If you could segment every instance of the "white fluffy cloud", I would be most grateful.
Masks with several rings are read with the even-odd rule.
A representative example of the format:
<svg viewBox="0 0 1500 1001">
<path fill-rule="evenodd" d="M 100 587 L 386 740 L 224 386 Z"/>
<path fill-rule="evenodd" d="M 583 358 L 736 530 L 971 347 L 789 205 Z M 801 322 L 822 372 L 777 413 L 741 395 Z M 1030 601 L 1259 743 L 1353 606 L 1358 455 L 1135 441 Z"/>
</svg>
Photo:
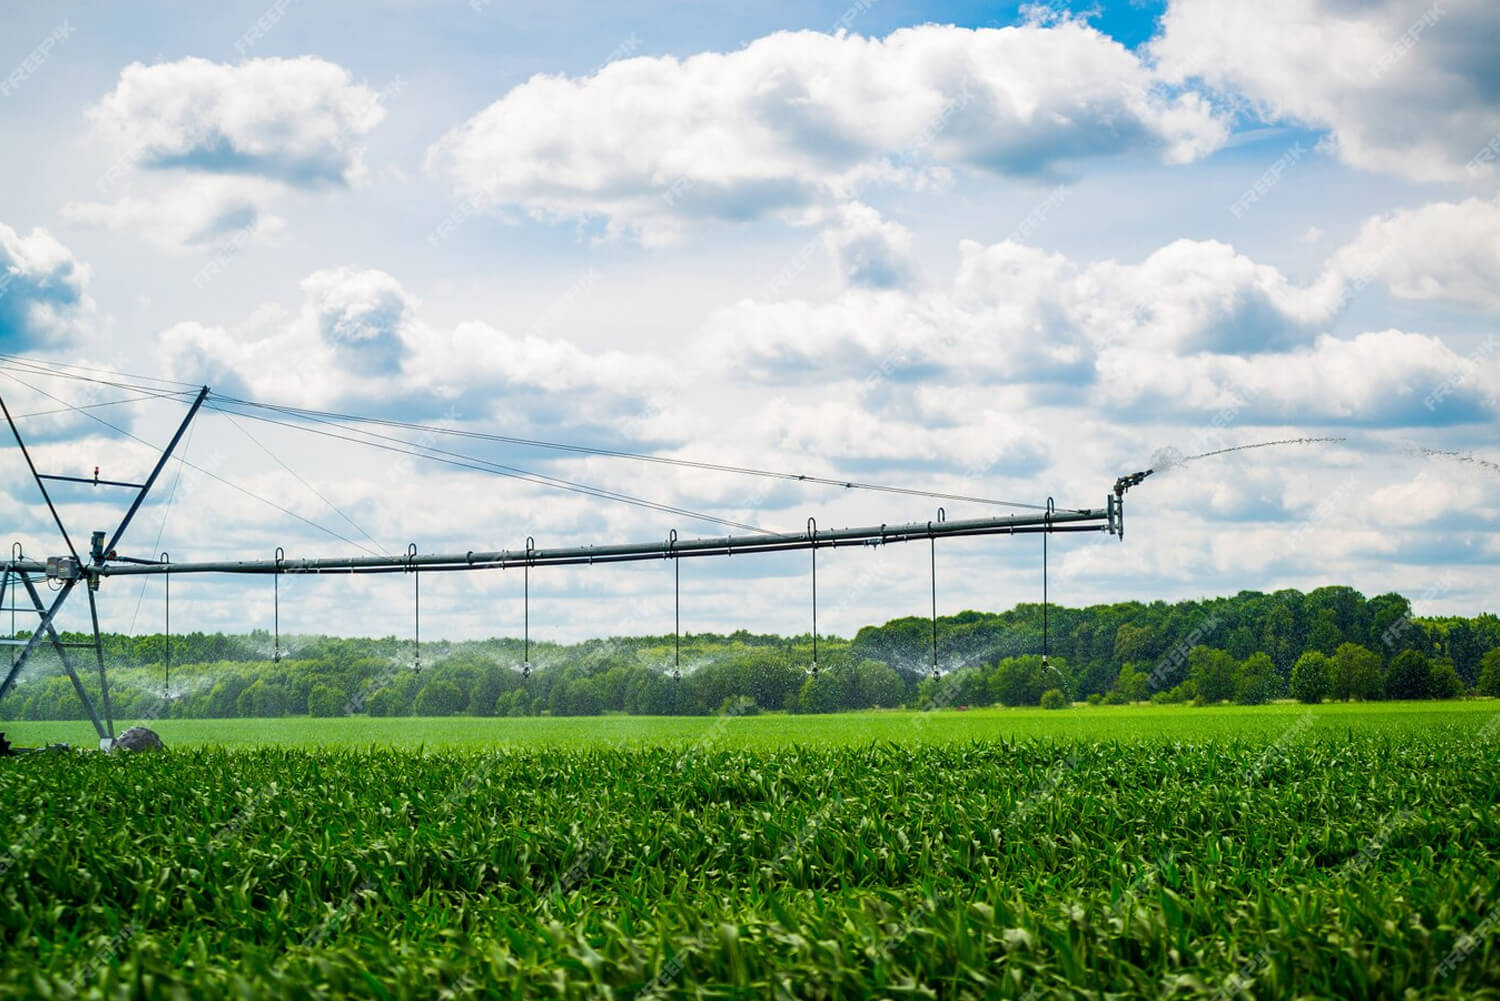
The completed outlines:
<svg viewBox="0 0 1500 1001">
<path fill-rule="evenodd" d="M 1303 289 L 1272 267 L 1255 263 L 1219 242 L 1178 240 L 1135 264 L 1106 261 L 1085 265 L 1009 241 L 987 246 L 964 241 L 957 275 L 949 289 L 922 291 L 852 289 L 827 303 L 744 301 L 711 320 L 707 349 L 755 377 L 772 381 L 837 372 L 853 378 L 908 380 L 941 371 L 961 379 L 1081 383 L 1093 378 L 1093 356 L 1103 347 L 1119 344 L 1164 355 L 1232 351 L 1251 354 L 1278 350 L 1308 342 L 1339 307 L 1341 284 L 1331 276 Z"/>
<path fill-rule="evenodd" d="M 740 373 L 765 382 L 858 380 L 868 402 L 892 416 L 925 408 L 927 423 L 944 421 L 912 394 L 935 378 L 952 393 L 967 387 L 1016 387 L 1034 404 L 1104 406 L 1124 422 L 1231 412 L 1239 423 L 1284 425 L 1305 422 L 1383 426 L 1449 424 L 1494 419 L 1500 406 L 1500 371 L 1483 356 L 1462 357 L 1433 337 L 1390 329 L 1343 339 L 1320 333 L 1341 308 L 1346 286 L 1336 264 L 1309 286 L 1297 286 L 1274 268 L 1253 262 L 1221 242 L 1178 240 L 1136 264 L 1105 261 L 1086 265 L 1007 241 L 989 247 L 966 241 L 953 285 L 942 290 L 847 290 L 826 303 L 744 301 L 712 318 L 705 344 L 704 359 L 724 359 Z"/>
<path fill-rule="evenodd" d="M 186 254 L 231 244 L 239 246 L 272 242 L 287 227 L 284 219 L 268 211 L 279 192 L 279 185 L 256 178 L 224 177 L 191 177 L 153 183 L 151 194 L 127 194 L 112 202 L 70 202 L 63 205 L 62 214 L 71 221 L 132 233 L 161 250 L 173 254 Z"/>
<path fill-rule="evenodd" d="M 1170 414 L 1230 412 L 1242 424 L 1289 424 L 1308 423 L 1385 426 L 1441 424 L 1495 419 L 1497 415 L 1496 385 L 1481 373 L 1475 361 L 1459 356 L 1434 337 L 1388 329 L 1344 339 L 1323 335 L 1312 345 L 1283 354 L 1247 356 L 1201 354 L 1188 357 L 1164 357 L 1157 353 L 1126 348 L 1107 349 L 1098 359 L 1099 382 L 1096 390 L 1100 403 L 1141 412 Z M 1440 399 L 1434 394 L 1446 386 L 1450 391 Z"/>
<path fill-rule="evenodd" d="M 1264 118 L 1300 122 L 1329 131 L 1332 148 L 1349 164 L 1425 180 L 1466 180 L 1477 175 L 1467 165 L 1500 131 L 1500 62 L 1495 57 L 1497 38 L 1492 0 L 1373 0 L 1354 4 L 1344 0 L 1275 0 L 1251 5 L 1235 0 L 1172 0 L 1150 50 L 1165 76 L 1176 81 L 1199 80 L 1235 99 L 1247 99 Z M 1494 177 L 1492 164 L 1481 172 Z"/>
<path fill-rule="evenodd" d="M 1304 341 L 1338 309 L 1341 288 L 1335 279 L 1326 279 L 1305 288 L 1294 285 L 1274 267 L 1256 263 L 1222 242 L 1180 239 L 1154 252 L 1138 265 L 1106 261 L 1062 271 L 1071 280 L 1059 289 L 1044 283 L 1033 290 L 1039 298 L 1054 298 L 1072 326 L 1094 343 L 1118 343 L 1178 352 L 1231 351 L 1250 354 L 1287 347 Z M 962 280 L 984 295 L 1004 294 L 1003 268 L 1015 248 L 1003 245 L 998 248 L 967 248 Z M 991 271 L 991 260 L 1000 257 L 1002 274 Z"/>
<path fill-rule="evenodd" d="M 825 244 L 833 258 L 837 272 L 851 286 L 881 288 L 908 287 L 917 276 L 910 231 L 905 227 L 881 218 L 876 210 L 855 201 L 842 207 L 836 219 L 824 232 Z"/>
<path fill-rule="evenodd" d="M 751 440 L 761 442 L 779 452 L 821 457 L 836 468 L 926 468 L 955 472 L 974 480 L 991 473 L 1021 474 L 1034 473 L 1045 465 L 1048 452 L 1045 435 L 1022 421 L 1017 414 L 981 406 L 959 416 L 958 422 L 944 428 L 942 434 L 934 434 L 930 424 L 886 412 L 852 396 L 825 394 L 816 403 L 780 398 L 768 401 L 751 419 L 744 430 Z"/>
<path fill-rule="evenodd" d="M 537 75 L 446 135 L 429 152 L 429 167 L 450 178 L 459 193 L 486 207 L 514 206 L 541 218 L 604 218 L 612 231 L 633 230 L 648 242 L 673 238 L 686 220 L 776 217 L 807 221 L 871 181 L 916 181 L 935 167 L 959 166 L 1017 176 L 1053 175 L 1084 159 L 1138 152 L 1173 162 L 1190 161 L 1221 144 L 1226 129 L 1195 94 L 1163 95 L 1149 69 L 1130 50 L 1079 22 L 990 30 L 925 25 L 896 31 L 884 39 L 802 32 L 768 35 L 735 52 L 622 60 L 583 78 Z"/>
<path fill-rule="evenodd" d="M 1394 295 L 1407 299 L 1451 301 L 1500 311 L 1500 201 L 1471 198 L 1459 203 L 1439 202 L 1366 220 L 1355 240 L 1340 250 L 1335 262 L 1345 274 L 1358 278 L 1373 278 L 1383 281 Z"/>
<path fill-rule="evenodd" d="M 346 69 L 316 57 L 254 59 L 234 66 L 195 58 L 148 66 L 136 62 L 124 68 L 115 89 L 88 112 L 93 126 L 146 169 L 181 168 L 199 172 L 269 177 L 298 187 L 349 183 L 361 171 L 358 143 L 385 116 L 377 92 L 353 82 Z"/>
<path fill-rule="evenodd" d="M 319 336 L 343 366 L 361 375 L 383 375 L 398 371 L 409 351 L 409 342 L 414 339 L 416 303 L 392 276 L 377 270 L 358 271 L 347 267 L 316 272 L 302 282 L 302 288 L 316 317 Z"/>
<path fill-rule="evenodd" d="M 86 291 L 90 268 L 44 229 L 36 228 L 24 236 L 0 222 L 0 349 L 8 352 L 21 351 L 43 346 L 56 347 L 73 337 L 93 308 Z"/>
<path fill-rule="evenodd" d="M 462 322 L 450 330 L 435 329 L 420 318 L 420 303 L 392 276 L 382 271 L 338 268 L 317 271 L 302 281 L 303 303 L 291 314 L 269 305 L 239 329 L 188 322 L 176 324 L 159 335 L 158 354 L 170 377 L 210 385 L 225 395 L 247 394 L 251 399 L 316 408 L 361 406 L 387 415 L 472 420 L 503 416 L 508 427 L 587 427 L 617 421 L 626 426 L 650 419 L 650 390 L 663 384 L 663 365 L 648 358 L 615 352 L 587 352 L 565 341 L 510 334 L 479 322 Z"/>
<path fill-rule="evenodd" d="M 131 64 L 122 71 L 116 87 L 87 112 L 89 121 L 112 165 L 100 177 L 100 190 L 124 189 L 113 202 L 71 202 L 63 213 L 72 220 L 135 233 L 168 252 L 192 252 L 229 244 L 262 243 L 286 226 L 269 208 L 284 192 L 349 186 L 364 174 L 361 141 L 384 117 L 381 94 L 353 81 L 348 70 L 322 59 L 305 57 L 258 59 L 231 66 L 195 57 L 156 65 Z"/>
</svg>

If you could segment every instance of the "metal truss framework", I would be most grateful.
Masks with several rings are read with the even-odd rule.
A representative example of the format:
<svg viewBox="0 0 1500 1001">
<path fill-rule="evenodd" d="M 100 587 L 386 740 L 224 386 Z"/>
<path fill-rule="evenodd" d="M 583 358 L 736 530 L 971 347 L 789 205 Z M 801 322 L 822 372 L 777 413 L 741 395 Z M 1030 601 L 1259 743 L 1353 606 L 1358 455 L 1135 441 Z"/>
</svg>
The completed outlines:
<svg viewBox="0 0 1500 1001">
<path fill-rule="evenodd" d="M 992 518 L 947 521 L 941 509 L 937 520 L 927 522 L 822 530 L 809 518 L 805 532 L 679 539 L 675 530 L 660 542 L 541 549 L 529 536 L 524 549 L 420 554 L 413 543 L 404 555 L 286 559 L 279 548 L 273 560 L 179 562 L 119 556 L 115 549 L 210 392 L 203 386 L 143 484 L 87 478 L 40 474 L 3 398 L 0 407 L 70 555 L 39 560 L 26 558 L 17 543 L 0 576 L 0 611 L 36 613 L 39 621 L 27 639 L 8 638 L 0 643 L 19 651 L 0 684 L 0 699 L 10 692 L 34 652 L 47 640 L 56 651 L 105 748 L 114 740 L 114 725 L 95 593 L 106 578 L 146 575 L 207 574 L 273 575 L 411 573 L 417 586 L 420 573 L 524 568 L 528 582 L 527 642 L 529 647 L 529 574 L 532 567 L 585 565 L 795 551 L 812 552 L 814 645 L 816 651 L 816 550 L 907 542 L 977 536 L 1043 534 L 1103 531 L 1124 540 L 1123 494 L 1150 473 L 1136 473 L 1118 479 L 1103 508 L 1057 510 L 1050 500 L 1042 511 Z M 136 492 L 127 511 L 113 532 L 94 531 L 87 560 L 80 557 L 46 486 L 48 480 L 132 489 Z M 65 643 L 54 626 L 59 612 L 81 582 L 89 598 L 93 635 L 92 643 Z M 86 691 L 69 649 L 93 648 L 99 677 L 103 719 Z M 49 604 L 36 585 L 39 579 L 57 587 Z M 936 671 L 936 593 L 934 561 L 934 667 Z M 24 591 L 28 604 L 21 606 L 19 592 Z"/>
</svg>

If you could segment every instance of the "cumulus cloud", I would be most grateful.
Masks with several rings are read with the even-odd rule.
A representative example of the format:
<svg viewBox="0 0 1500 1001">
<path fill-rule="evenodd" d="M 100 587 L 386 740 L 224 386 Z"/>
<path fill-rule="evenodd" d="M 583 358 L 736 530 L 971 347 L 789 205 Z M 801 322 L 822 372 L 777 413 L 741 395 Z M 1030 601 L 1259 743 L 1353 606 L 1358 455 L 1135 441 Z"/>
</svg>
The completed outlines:
<svg viewBox="0 0 1500 1001">
<path fill-rule="evenodd" d="M 93 306 L 86 291 L 90 275 L 89 267 L 44 229 L 35 228 L 25 236 L 0 222 L 0 347 L 11 352 L 58 346 L 75 337 Z"/>
<path fill-rule="evenodd" d="M 340 362 L 361 375 L 387 374 L 398 371 L 409 350 L 407 342 L 415 319 L 416 303 L 392 276 L 377 270 L 357 271 L 348 267 L 316 272 L 303 281 L 301 286 L 317 319 L 318 332 L 324 344 L 332 350 Z"/>
<path fill-rule="evenodd" d="M 116 87 L 88 112 L 91 123 L 120 150 L 131 151 L 142 169 L 183 169 L 205 173 L 267 177 L 300 187 L 350 183 L 362 169 L 357 141 L 379 124 L 385 114 L 375 91 L 353 82 L 347 69 L 321 59 L 309 57 L 256 59 L 232 66 L 196 57 L 148 66 L 136 62 L 123 69 Z"/>
<path fill-rule="evenodd" d="M 1082 268 L 1061 297 L 1067 317 L 1095 343 L 1122 343 L 1178 352 L 1231 351 L 1250 354 L 1283 348 L 1306 340 L 1338 307 L 1341 287 L 1336 280 L 1326 279 L 1306 288 L 1295 286 L 1273 266 L 1257 264 L 1222 242 L 1180 239 L 1156 251 L 1138 265 L 1104 261 Z M 977 277 L 977 266 L 969 277 Z"/>
<path fill-rule="evenodd" d="M 1172 0 L 1162 21 L 1162 32 L 1148 47 L 1163 75 L 1177 82 L 1201 81 L 1233 100 L 1247 99 L 1263 118 L 1299 122 L 1328 131 L 1332 148 L 1348 164 L 1422 180 L 1465 180 L 1477 175 L 1469 163 L 1500 131 L 1500 64 L 1494 57 L 1500 45 L 1500 28 L 1489 0 L 1383 0 L 1354 4 L 1344 0 L 1275 0 L 1251 5 L 1232 0 Z M 1493 176 L 1493 164 L 1480 165 L 1484 174 Z"/>
<path fill-rule="evenodd" d="M 1497 386 L 1474 360 L 1457 355 L 1436 337 L 1387 329 L 1344 339 L 1323 335 L 1313 344 L 1282 354 L 1247 356 L 1207 354 L 1167 358 L 1155 352 L 1113 347 L 1098 357 L 1097 401 L 1141 415 L 1228 412 L 1243 424 L 1283 424 L 1309 422 L 1365 426 L 1442 425 L 1495 419 Z"/>
<path fill-rule="evenodd" d="M 227 245 L 271 244 L 286 227 L 285 220 L 267 210 L 279 192 L 279 186 L 256 178 L 194 177 L 157 185 L 150 195 L 128 194 L 111 203 L 71 202 L 63 205 L 63 217 L 76 222 L 135 234 L 164 252 L 186 254 Z"/>
<path fill-rule="evenodd" d="M 763 443 L 779 451 L 819 457 L 840 469 L 936 469 L 956 471 L 973 480 L 987 474 L 1027 475 L 1044 468 L 1048 455 L 1045 435 L 1016 416 L 984 405 L 967 412 L 937 435 L 926 422 L 895 416 L 854 395 L 842 394 L 810 402 L 779 398 L 767 402 L 750 418 L 744 431 L 751 440 Z"/>
<path fill-rule="evenodd" d="M 113 164 L 99 180 L 100 190 L 125 189 L 113 202 L 74 202 L 64 206 L 64 215 L 76 221 L 134 232 L 163 250 L 186 253 L 223 246 L 265 242 L 286 225 L 269 208 L 287 191 L 349 187 L 365 174 L 360 143 L 384 118 L 381 94 L 353 81 L 347 69 L 316 57 L 257 59 L 234 65 L 193 58 L 148 66 L 136 62 L 124 68 L 114 89 L 89 110 L 87 118 Z"/>
<path fill-rule="evenodd" d="M 1239 423 L 1284 425 L 1302 422 L 1379 426 L 1449 425 L 1494 419 L 1500 408 L 1500 361 L 1492 349 L 1459 355 L 1434 337 L 1391 329 L 1341 339 L 1323 333 L 1344 302 L 1347 285 L 1337 262 L 1304 287 L 1214 241 L 1178 240 L 1134 264 L 1110 260 L 1086 264 L 1007 241 L 987 246 L 965 241 L 955 280 L 946 289 L 847 289 L 823 303 L 744 301 L 710 318 L 701 363 L 727 364 L 739 375 L 764 382 L 851 380 L 861 384 L 865 402 L 892 417 L 916 413 L 927 427 L 964 424 L 914 390 L 939 383 L 950 400 L 975 390 L 1013 389 L 1024 395 L 1011 404 L 1104 407 L 1120 421 L 1145 421 L 1229 411 Z"/>
<path fill-rule="evenodd" d="M 834 223 L 825 230 L 825 242 L 840 277 L 851 286 L 878 288 L 895 288 L 908 286 L 915 280 L 917 272 L 912 250 L 912 235 L 905 226 L 882 219 L 877 210 L 856 202 L 841 208 Z"/>
<path fill-rule="evenodd" d="M 613 422 L 646 422 L 654 411 L 649 392 L 663 383 L 661 362 L 617 352 L 590 352 L 563 340 L 510 334 L 480 322 L 463 322 L 448 330 L 435 328 L 421 318 L 420 303 L 386 272 L 343 267 L 314 272 L 301 282 L 303 301 L 293 313 L 269 306 L 237 329 L 184 321 L 160 333 L 157 350 L 170 378 L 207 384 L 227 395 L 315 408 L 367 407 L 383 414 L 425 419 L 448 415 L 470 420 L 503 415 L 509 427 L 592 427 Z"/>
<path fill-rule="evenodd" d="M 1356 278 L 1375 278 L 1385 283 L 1396 297 L 1418 300 L 1441 300 L 1478 306 L 1490 310 L 1500 309 L 1500 201 L 1471 198 L 1459 203 L 1439 202 L 1371 218 L 1365 222 L 1356 238 L 1338 252 L 1334 262 L 1343 273 Z"/>
<path fill-rule="evenodd" d="M 1334 275 L 1300 288 L 1272 267 L 1258 264 L 1219 242 L 1178 240 L 1134 264 L 1105 261 L 1087 265 L 1007 240 L 988 246 L 965 240 L 953 284 L 946 290 L 849 290 L 827 303 L 745 301 L 719 313 L 709 322 L 708 349 L 756 378 L 772 381 L 798 377 L 821 378 L 832 372 L 881 381 L 914 379 L 940 372 L 963 379 L 1077 383 L 1092 381 L 1097 351 L 1116 344 L 1167 354 L 1226 351 L 1251 354 L 1278 350 L 1308 342 L 1339 307 L 1342 285 Z"/>
<path fill-rule="evenodd" d="M 804 32 L 772 34 L 734 52 L 621 60 L 583 78 L 537 75 L 444 136 L 429 152 L 428 168 L 448 177 L 460 194 L 485 207 L 516 207 L 539 218 L 603 218 L 611 232 L 632 231 L 648 242 L 672 239 L 687 221 L 772 217 L 813 222 L 868 182 L 915 182 L 954 166 L 1020 177 L 1054 176 L 1083 160 L 1132 152 L 1184 163 L 1220 145 L 1226 129 L 1193 93 L 1164 94 L 1137 55 L 1083 23 L 1068 21 L 976 30 L 930 25 L 899 30 L 882 39 Z"/>
</svg>

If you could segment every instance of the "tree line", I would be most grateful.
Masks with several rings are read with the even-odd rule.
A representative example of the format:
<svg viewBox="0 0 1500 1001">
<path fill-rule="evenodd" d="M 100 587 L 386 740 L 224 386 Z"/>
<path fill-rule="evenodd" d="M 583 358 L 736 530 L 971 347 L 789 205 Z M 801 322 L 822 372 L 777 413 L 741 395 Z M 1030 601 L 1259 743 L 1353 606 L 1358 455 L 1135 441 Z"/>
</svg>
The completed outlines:
<svg viewBox="0 0 1500 1001">
<path fill-rule="evenodd" d="M 1181 602 L 1129 602 L 1073 609 L 1051 606 L 1044 638 L 1041 605 L 1023 604 L 1003 613 L 965 612 L 938 620 L 935 678 L 931 619 L 911 617 L 863 628 L 852 639 L 819 636 L 817 675 L 811 674 L 812 638 L 751 634 L 695 634 L 682 638 L 681 677 L 675 677 L 672 636 L 617 637 L 570 644 L 533 643 L 530 676 L 521 674 L 522 643 L 512 639 L 422 644 L 420 671 L 412 643 L 395 638 L 282 637 L 285 656 L 273 661 L 268 633 L 172 635 L 171 690 L 163 689 L 167 637 L 107 635 L 104 642 L 119 719 L 311 716 L 590 715 L 608 712 L 665 715 L 760 711 L 825 712 L 881 707 L 948 705 L 1065 705 L 1074 702 L 1261 702 L 1277 700 L 1452 698 L 1469 693 L 1500 695 L 1500 620 L 1490 613 L 1472 617 L 1414 617 L 1408 599 L 1394 593 L 1367 598 L 1349 587 L 1325 587 L 1306 593 L 1290 590 Z M 74 719 L 83 714 L 74 688 L 45 650 L 0 707 L 0 719 Z"/>
</svg>

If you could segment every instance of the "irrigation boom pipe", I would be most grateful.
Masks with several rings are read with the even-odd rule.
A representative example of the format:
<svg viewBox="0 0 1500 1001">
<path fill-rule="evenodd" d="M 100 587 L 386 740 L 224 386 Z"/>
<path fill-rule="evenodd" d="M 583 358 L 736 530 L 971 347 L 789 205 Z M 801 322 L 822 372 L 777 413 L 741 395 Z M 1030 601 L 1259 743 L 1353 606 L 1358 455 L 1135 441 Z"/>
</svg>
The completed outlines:
<svg viewBox="0 0 1500 1001">
<path fill-rule="evenodd" d="M 418 567 L 427 570 L 463 570 L 626 562 L 699 556 L 725 556 L 858 545 L 873 545 L 949 537 L 1077 531 L 1112 531 L 1116 523 L 1112 513 L 1100 508 L 1047 514 L 1021 514 L 997 518 L 823 530 L 812 539 L 806 532 L 778 533 L 601 546 L 394 556 L 366 556 L 246 561 L 219 561 L 172 563 L 110 563 L 96 569 L 101 577 L 172 573 L 288 574 L 402 572 Z M 16 567 L 40 573 L 43 565 L 27 562 Z"/>
</svg>

